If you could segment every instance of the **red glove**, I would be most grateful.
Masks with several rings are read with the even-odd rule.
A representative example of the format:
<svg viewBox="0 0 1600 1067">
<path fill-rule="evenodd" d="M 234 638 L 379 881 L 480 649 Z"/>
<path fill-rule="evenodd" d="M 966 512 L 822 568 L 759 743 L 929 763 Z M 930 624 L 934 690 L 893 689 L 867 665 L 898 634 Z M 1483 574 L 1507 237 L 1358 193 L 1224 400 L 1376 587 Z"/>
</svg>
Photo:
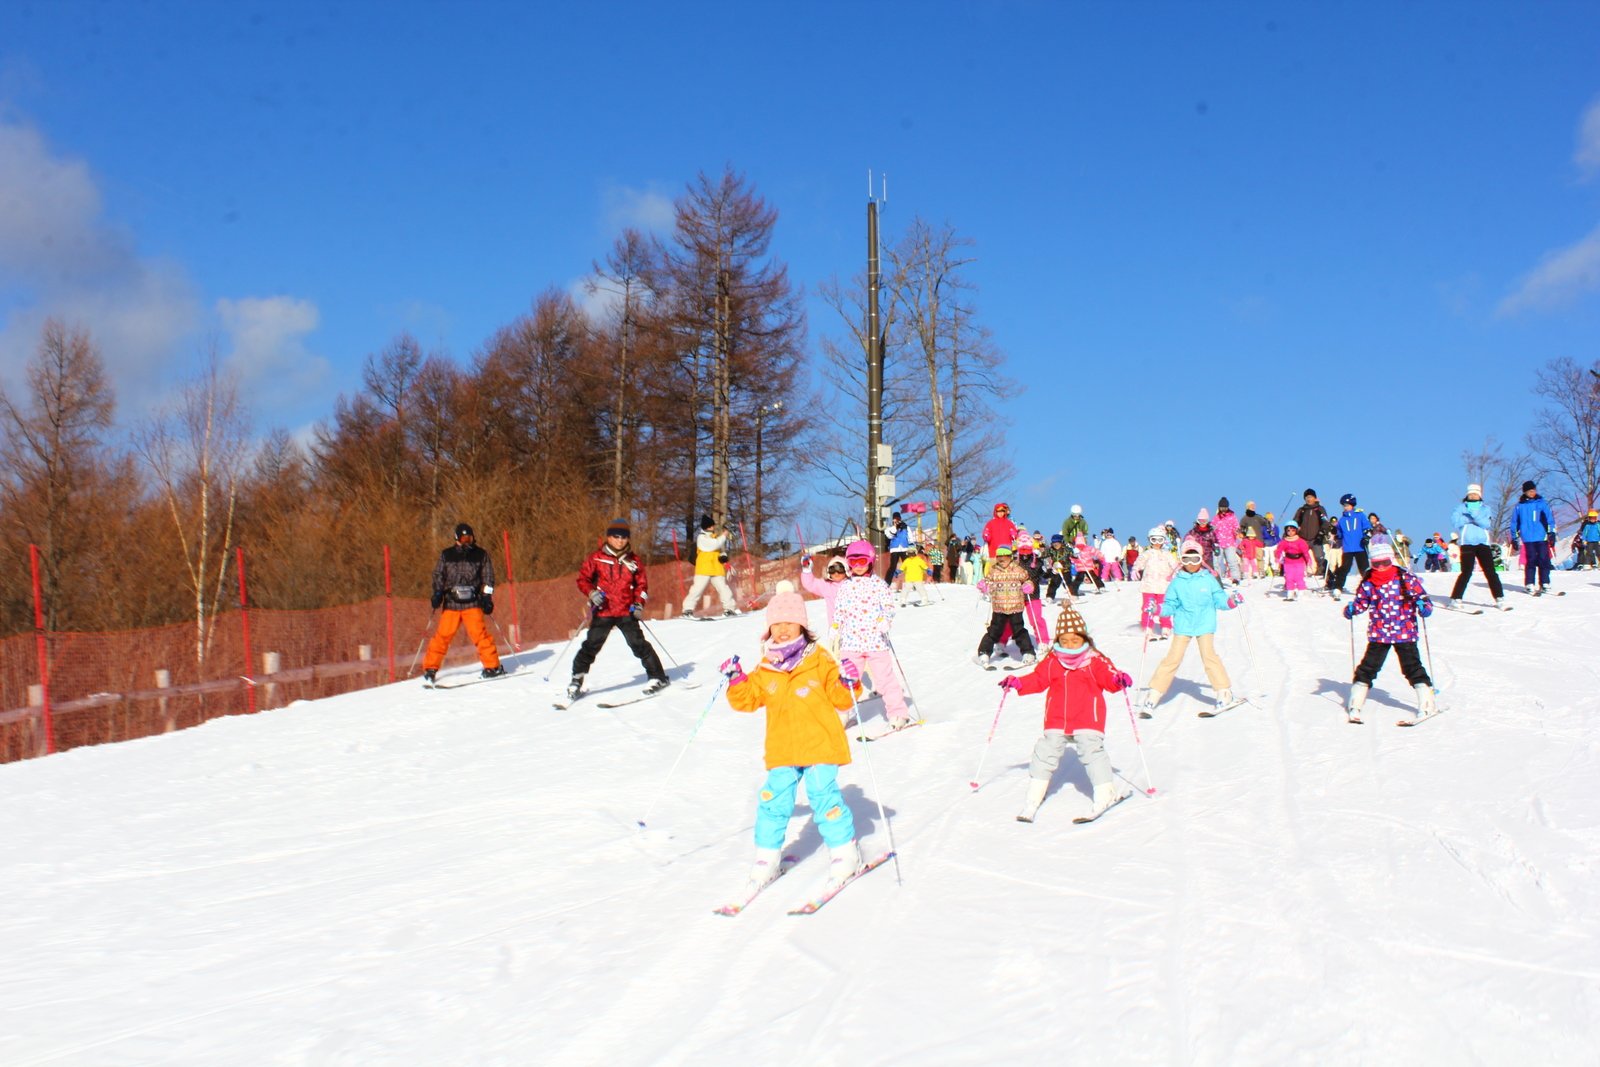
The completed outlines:
<svg viewBox="0 0 1600 1067">
<path fill-rule="evenodd" d="M 1021 684 L 1020 679 L 1013 676 L 1007 676 L 998 683 L 999 687 L 1008 691 L 1015 691 L 1020 689 Z"/>
</svg>

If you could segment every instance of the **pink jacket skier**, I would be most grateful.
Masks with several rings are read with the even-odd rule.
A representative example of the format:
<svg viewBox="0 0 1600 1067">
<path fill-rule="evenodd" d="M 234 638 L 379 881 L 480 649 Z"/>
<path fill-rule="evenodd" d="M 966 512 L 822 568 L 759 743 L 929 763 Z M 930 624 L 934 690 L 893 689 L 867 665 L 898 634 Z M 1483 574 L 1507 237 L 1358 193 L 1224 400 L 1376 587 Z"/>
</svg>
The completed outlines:
<svg viewBox="0 0 1600 1067">
<path fill-rule="evenodd" d="M 906 724 L 910 717 L 895 668 L 887 637 L 895 613 L 896 597 L 885 582 L 871 571 L 877 554 L 869 542 L 857 539 L 846 548 L 846 556 L 851 575 L 841 584 L 836 600 L 836 622 L 841 660 L 871 675 L 873 686 L 882 696 L 887 719 L 897 728 Z"/>
</svg>

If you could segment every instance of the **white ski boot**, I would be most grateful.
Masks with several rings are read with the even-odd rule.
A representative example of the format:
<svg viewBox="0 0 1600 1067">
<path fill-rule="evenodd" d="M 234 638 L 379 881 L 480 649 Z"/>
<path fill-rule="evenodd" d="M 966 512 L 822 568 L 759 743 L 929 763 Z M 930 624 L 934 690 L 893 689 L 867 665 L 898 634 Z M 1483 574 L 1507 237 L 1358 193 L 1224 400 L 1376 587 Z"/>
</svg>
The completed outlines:
<svg viewBox="0 0 1600 1067">
<path fill-rule="evenodd" d="M 973 658 L 973 663 L 981 667 L 988 668 L 990 661 L 990 657 L 982 653 L 978 653 Z"/>
<path fill-rule="evenodd" d="M 772 849 L 757 849 L 756 860 L 751 868 L 744 888 L 747 895 L 753 896 L 777 878 L 780 872 L 781 860 L 780 850 Z"/>
<path fill-rule="evenodd" d="M 860 870 L 862 863 L 857 842 L 853 839 L 843 845 L 830 848 L 830 861 L 827 875 L 824 885 L 824 892 L 830 892 L 839 888 Z"/>
<path fill-rule="evenodd" d="M 1091 798 L 1093 815 L 1097 816 L 1121 800 L 1126 798 L 1128 794 L 1118 789 L 1114 783 L 1096 784 Z"/>
<path fill-rule="evenodd" d="M 1437 707 L 1433 690 L 1431 685 L 1419 684 L 1414 687 L 1418 708 L 1418 719 L 1425 718 L 1437 712 Z"/>
<path fill-rule="evenodd" d="M 1345 708 L 1347 717 L 1351 722 L 1360 723 L 1362 719 L 1362 710 L 1366 698 L 1370 690 L 1370 685 L 1365 683 L 1354 683 L 1350 690 Z"/>
<path fill-rule="evenodd" d="M 1153 714 L 1159 700 L 1159 695 L 1151 691 L 1147 691 L 1145 698 L 1139 707 L 1139 717 L 1149 719 L 1153 718 Z"/>
<path fill-rule="evenodd" d="M 1030 779 L 1024 808 L 1015 818 L 1020 822 L 1031 823 L 1045 798 L 1050 784 L 1048 779 Z"/>
<path fill-rule="evenodd" d="M 1033 666 L 1036 662 L 1036 655 L 1030 652 L 1023 655 L 1021 661 L 1022 666 Z"/>
</svg>

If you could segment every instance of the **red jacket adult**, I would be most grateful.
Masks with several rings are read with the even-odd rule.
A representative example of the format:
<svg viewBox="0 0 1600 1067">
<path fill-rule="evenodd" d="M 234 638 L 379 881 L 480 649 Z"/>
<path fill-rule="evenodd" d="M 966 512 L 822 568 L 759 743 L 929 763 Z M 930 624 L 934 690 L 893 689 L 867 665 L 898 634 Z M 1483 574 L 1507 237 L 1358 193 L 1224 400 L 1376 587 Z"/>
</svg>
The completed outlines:
<svg viewBox="0 0 1600 1067">
<path fill-rule="evenodd" d="M 1044 656 L 1033 670 L 1019 679 L 1018 693 L 1024 695 L 1045 691 L 1047 695 L 1044 729 L 1071 732 L 1082 729 L 1104 732 L 1106 727 L 1106 704 L 1103 693 L 1121 691 L 1116 670 L 1104 655 L 1085 646 L 1087 658 L 1083 665 L 1071 670 L 1061 661 L 1061 653 L 1054 650 Z"/>
<path fill-rule="evenodd" d="M 600 617 L 619 617 L 627 615 L 634 604 L 647 600 L 647 575 L 643 565 L 630 549 L 624 549 L 619 556 L 605 544 L 600 548 L 587 557 L 581 566 L 576 579 L 577 588 L 587 598 L 591 592 L 598 589 L 605 595 L 605 602 L 594 612 Z"/>
<path fill-rule="evenodd" d="M 1014 545 L 1020 528 L 1006 515 L 997 514 L 986 523 L 982 532 L 982 539 L 985 545 L 987 555 L 992 561 L 997 547 Z"/>
</svg>

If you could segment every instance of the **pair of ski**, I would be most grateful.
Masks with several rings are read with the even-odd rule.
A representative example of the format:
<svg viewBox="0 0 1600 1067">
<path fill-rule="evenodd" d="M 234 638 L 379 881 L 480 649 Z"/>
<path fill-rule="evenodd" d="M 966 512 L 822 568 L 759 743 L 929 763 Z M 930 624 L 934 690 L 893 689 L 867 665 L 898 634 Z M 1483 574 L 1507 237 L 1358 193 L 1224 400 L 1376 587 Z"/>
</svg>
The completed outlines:
<svg viewBox="0 0 1600 1067">
<path fill-rule="evenodd" d="M 1073 825 L 1086 825 L 1097 821 L 1110 811 L 1119 806 L 1133 795 L 1129 792 L 1122 795 L 1104 808 L 1083 816 L 1074 817 L 1071 821 Z M 1035 821 L 1034 816 L 1025 816 L 1020 814 L 1016 816 L 1016 821 L 1024 823 L 1031 824 Z"/>
<path fill-rule="evenodd" d="M 868 743 L 882 740 L 890 736 L 906 732 L 924 724 L 926 720 L 920 717 L 911 720 L 900 726 L 889 726 L 875 734 L 868 734 L 864 733 L 856 735 L 855 740 Z"/>
<path fill-rule="evenodd" d="M 1214 718 L 1249 702 L 1247 697 L 1237 697 L 1228 703 L 1198 712 L 1198 718 Z M 1153 719 L 1153 713 L 1147 708 L 1140 708 L 1139 717 L 1145 719 Z"/>
<path fill-rule="evenodd" d="M 840 884 L 807 901 L 798 907 L 788 911 L 790 915 L 813 915 L 846 888 L 866 874 L 892 859 L 896 855 L 892 850 L 864 864 Z M 731 917 L 740 914 L 758 896 L 792 869 L 798 861 L 795 856 L 784 856 L 774 877 L 763 885 L 739 901 L 714 909 L 713 914 Z"/>
<path fill-rule="evenodd" d="M 433 690 L 443 690 L 456 689 L 485 682 L 489 682 L 511 677 L 511 671 L 487 677 L 480 675 L 458 675 L 431 682 L 423 679 L 423 688 Z"/>
<path fill-rule="evenodd" d="M 630 697 L 623 697 L 596 703 L 599 708 L 608 710 L 627 706 L 654 698 L 672 686 L 664 686 L 658 689 L 646 689 Z M 555 710 L 565 710 L 588 694 L 581 691 L 574 696 L 563 695 L 553 699 L 552 705 Z M 699 687 L 700 682 L 683 682 L 676 685 L 678 689 L 691 690 Z"/>
<path fill-rule="evenodd" d="M 1409 720 L 1397 720 L 1395 725 L 1399 727 L 1410 728 L 1443 714 L 1445 709 L 1439 708 L 1434 711 Z M 1358 715 L 1352 715 L 1347 712 L 1347 721 L 1351 724 L 1363 724 L 1364 720 Z"/>
</svg>

